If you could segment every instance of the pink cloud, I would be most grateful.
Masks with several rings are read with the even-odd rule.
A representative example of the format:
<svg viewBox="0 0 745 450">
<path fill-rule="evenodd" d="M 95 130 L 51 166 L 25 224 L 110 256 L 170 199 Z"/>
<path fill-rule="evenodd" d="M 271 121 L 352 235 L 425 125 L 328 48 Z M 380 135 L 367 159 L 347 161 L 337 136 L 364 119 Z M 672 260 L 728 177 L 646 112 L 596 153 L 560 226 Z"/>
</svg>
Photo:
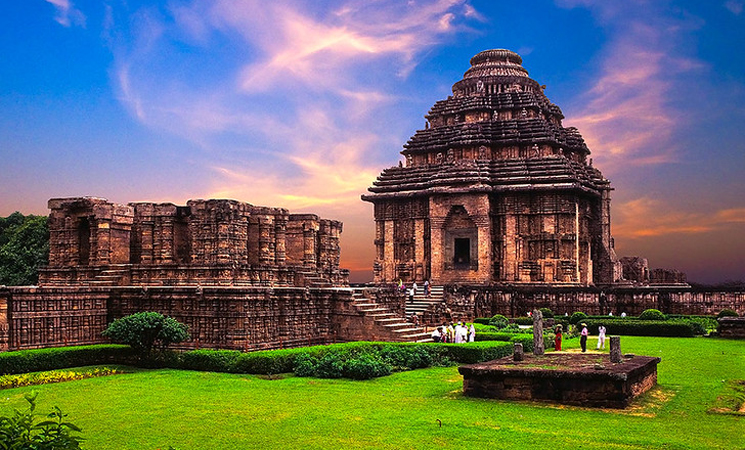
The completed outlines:
<svg viewBox="0 0 745 450">
<path fill-rule="evenodd" d="M 579 129 L 593 153 L 594 158 L 609 175 L 628 166 L 670 163 L 677 160 L 680 145 L 676 142 L 677 134 L 689 119 L 685 113 L 673 106 L 675 90 L 681 88 L 676 78 L 682 73 L 703 68 L 703 64 L 693 59 L 677 56 L 674 51 L 674 38 L 665 30 L 669 28 L 633 20 L 625 26 L 613 30 L 610 44 L 602 56 L 599 79 L 591 88 L 577 99 L 578 107 L 567 116 L 566 123 Z M 606 15 L 612 14 L 604 9 Z"/>
</svg>

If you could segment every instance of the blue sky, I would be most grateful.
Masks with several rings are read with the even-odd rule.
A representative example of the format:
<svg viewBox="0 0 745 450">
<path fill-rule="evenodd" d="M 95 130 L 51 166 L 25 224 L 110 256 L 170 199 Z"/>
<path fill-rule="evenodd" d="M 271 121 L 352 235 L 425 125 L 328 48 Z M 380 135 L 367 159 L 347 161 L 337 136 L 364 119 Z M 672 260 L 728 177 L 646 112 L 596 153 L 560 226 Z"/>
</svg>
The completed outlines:
<svg viewBox="0 0 745 450">
<path fill-rule="evenodd" d="M 613 183 L 612 227 L 618 254 L 647 256 L 652 267 L 679 268 L 693 281 L 712 282 L 745 277 L 745 0 L 710 1 L 568 0 L 518 2 L 493 0 L 371 1 L 239 1 L 28 0 L 5 3 L 0 20 L 0 156 L 4 169 L 0 178 L 0 216 L 18 211 L 45 215 L 47 198 L 90 195 L 117 201 L 168 201 L 183 205 L 189 198 L 233 198 L 259 205 L 282 206 L 294 212 L 313 212 L 343 221 L 342 262 L 359 281 L 367 278 L 374 257 L 372 207 L 358 199 L 382 169 L 398 163 L 403 143 L 425 124 L 423 117 L 436 100 L 444 99 L 469 66 L 469 59 L 481 50 L 504 47 L 520 53 L 532 78 L 547 86 L 546 93 L 565 113 L 564 125 L 578 127 L 591 149 L 593 162 Z"/>
</svg>

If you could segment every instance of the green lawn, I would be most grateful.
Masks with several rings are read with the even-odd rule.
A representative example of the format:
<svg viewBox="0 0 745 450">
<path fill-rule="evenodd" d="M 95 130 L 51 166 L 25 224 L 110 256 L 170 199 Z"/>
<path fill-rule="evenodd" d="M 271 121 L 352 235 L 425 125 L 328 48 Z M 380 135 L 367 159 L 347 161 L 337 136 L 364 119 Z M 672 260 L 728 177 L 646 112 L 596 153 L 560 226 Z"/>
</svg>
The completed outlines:
<svg viewBox="0 0 745 450">
<path fill-rule="evenodd" d="M 745 449 L 745 417 L 706 412 L 717 404 L 717 398 L 727 393 L 725 380 L 745 379 L 745 342 L 703 338 L 664 338 L 622 337 L 623 352 L 662 357 L 662 363 L 658 366 L 659 386 L 625 411 L 605 410 L 465 398 L 462 394 L 462 378 L 454 367 L 411 371 L 369 381 L 328 380 L 288 376 L 272 380 L 255 376 L 168 370 L 140 371 L 136 373 L 1 391 L 0 408 L 5 414 L 13 407 L 24 407 L 23 394 L 34 389 L 40 392 L 38 411 L 44 412 L 58 404 L 84 431 L 86 449 L 167 449 L 169 445 L 180 449 L 309 448 L 330 449 L 365 448 L 401 448 L 422 449 L 445 448 L 487 448 L 524 449 L 539 446 L 546 449 Z M 571 348 L 577 346 L 577 339 L 564 342 Z"/>
</svg>

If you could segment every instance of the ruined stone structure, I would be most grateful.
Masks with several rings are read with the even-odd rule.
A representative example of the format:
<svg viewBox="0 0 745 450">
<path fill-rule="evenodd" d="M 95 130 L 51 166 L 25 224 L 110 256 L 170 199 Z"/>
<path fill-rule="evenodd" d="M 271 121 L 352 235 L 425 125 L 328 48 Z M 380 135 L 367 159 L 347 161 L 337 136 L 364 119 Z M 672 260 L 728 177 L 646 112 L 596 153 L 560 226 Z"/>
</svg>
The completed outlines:
<svg viewBox="0 0 745 450">
<path fill-rule="evenodd" d="M 474 56 L 462 80 L 452 86 L 453 95 L 435 104 L 426 116 L 426 129 L 417 131 L 404 147 L 405 165 L 384 170 L 362 198 L 373 203 L 376 227 L 374 274 L 377 283 L 429 279 L 435 284 L 462 283 L 491 283 L 514 284 L 544 283 L 582 286 L 612 283 L 622 276 L 614 253 L 610 227 L 610 182 L 587 160 L 590 152 L 576 128 L 562 126 L 563 113 L 543 94 L 543 87 L 529 77 L 520 56 L 508 50 L 486 50 Z"/>
<path fill-rule="evenodd" d="M 131 203 L 127 205 L 113 204 L 102 198 L 82 197 L 49 200 L 50 245 L 49 266 L 40 271 L 40 285 L 182 285 L 186 284 L 283 286 L 348 286 L 348 271 L 339 268 L 341 222 L 321 218 L 311 214 L 290 214 L 286 209 L 256 206 L 233 200 L 190 200 L 185 207 L 167 203 Z"/>
<path fill-rule="evenodd" d="M 192 336 L 180 348 L 221 348 L 247 350 L 288 347 L 364 339 L 372 340 L 413 341 L 428 339 L 428 334 L 404 321 L 404 296 L 393 289 L 355 290 L 348 287 L 348 271 L 339 268 L 341 223 L 311 214 L 290 214 L 283 208 L 259 207 L 232 200 L 190 200 L 186 206 L 148 203 L 113 204 L 102 198 L 85 197 L 49 200 L 50 247 L 49 266 L 41 270 L 39 287 L 0 287 L 0 351 L 109 342 L 101 334 L 114 319 L 142 311 L 158 311 L 188 325 Z"/>
</svg>

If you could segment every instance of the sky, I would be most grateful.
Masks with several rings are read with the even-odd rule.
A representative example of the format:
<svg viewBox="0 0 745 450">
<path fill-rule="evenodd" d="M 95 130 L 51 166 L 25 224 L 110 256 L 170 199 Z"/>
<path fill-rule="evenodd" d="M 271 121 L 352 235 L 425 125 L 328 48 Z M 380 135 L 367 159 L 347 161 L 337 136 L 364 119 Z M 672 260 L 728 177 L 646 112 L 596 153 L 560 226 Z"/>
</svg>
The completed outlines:
<svg viewBox="0 0 745 450">
<path fill-rule="evenodd" d="M 359 199 L 383 169 L 398 164 L 403 144 L 424 124 L 424 116 L 436 101 L 446 98 L 476 52 L 503 47 L 518 52 L 532 79 L 547 86 L 545 93 L 565 113 L 564 125 L 577 127 L 589 146 L 593 163 L 613 183 L 612 231 L 618 256 L 644 256 L 652 266 L 686 271 L 691 282 L 714 283 L 745 278 L 745 0 L 679 1 L 657 0 L 537 0 L 520 2 L 497 0 L 326 0 L 182 0 L 160 1 L 114 0 L 28 0 L 3 3 L 0 27 L 0 213 L 48 214 L 48 198 L 97 195 L 113 202 L 151 201 L 184 204 L 190 198 L 231 198 L 262 206 L 277 206 L 343 221 L 342 266 L 351 270 L 351 281 L 369 281 L 374 257 L 373 206 Z"/>
</svg>

